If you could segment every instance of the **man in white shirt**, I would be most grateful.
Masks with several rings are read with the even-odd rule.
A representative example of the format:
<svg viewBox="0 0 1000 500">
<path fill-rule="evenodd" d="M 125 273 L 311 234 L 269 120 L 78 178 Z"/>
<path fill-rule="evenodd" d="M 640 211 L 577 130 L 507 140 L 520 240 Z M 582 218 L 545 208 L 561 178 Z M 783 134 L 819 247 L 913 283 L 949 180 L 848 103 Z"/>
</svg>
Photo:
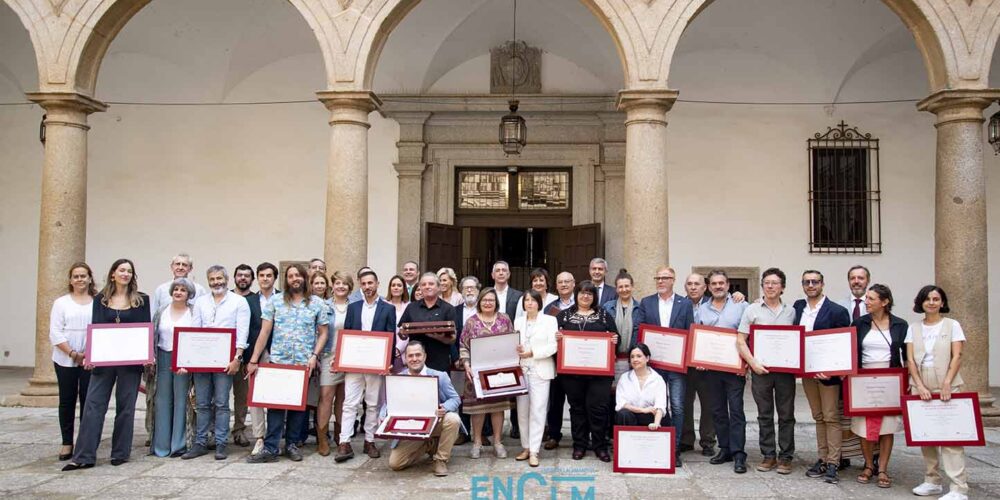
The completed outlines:
<svg viewBox="0 0 1000 500">
<path fill-rule="evenodd" d="M 419 268 L 419 264 L 415 261 L 410 260 L 404 263 L 401 271 L 401 275 L 407 288 L 408 294 L 411 298 L 412 302 L 413 293 L 417 286 L 420 275 Z"/>
<path fill-rule="evenodd" d="M 224 373 L 195 373 L 193 377 L 194 381 L 197 415 L 197 429 L 194 446 L 180 458 L 191 459 L 207 454 L 209 429 L 214 413 L 215 460 L 227 459 L 226 446 L 228 438 L 230 417 L 229 398 L 233 382 L 232 377 L 239 372 L 243 352 L 246 348 L 250 319 L 250 309 L 246 299 L 228 289 L 228 273 L 223 266 L 213 265 L 207 271 L 207 278 L 212 294 L 202 296 L 195 301 L 193 324 L 198 327 L 236 329 L 235 342 L 236 352 Z"/>
<path fill-rule="evenodd" d="M 605 279 L 607 274 L 607 260 L 598 257 L 592 259 L 589 264 L 589 275 L 593 284 L 596 288 L 598 293 L 595 302 L 595 306 L 602 306 L 606 303 L 611 301 L 617 299 L 616 288 L 605 283 Z"/>
<path fill-rule="evenodd" d="M 865 301 L 865 297 L 870 281 L 870 272 L 865 266 L 859 265 L 855 265 L 848 270 L 847 277 L 851 295 L 838 303 L 845 308 L 851 316 L 852 322 L 862 316 L 868 313 Z"/>
<path fill-rule="evenodd" d="M 497 294 L 497 311 L 508 315 L 512 321 L 515 316 L 517 305 L 524 293 L 509 286 L 510 270 L 508 263 L 502 260 L 494 263 L 491 275 L 495 283 L 494 288 Z"/>
<path fill-rule="evenodd" d="M 173 277 L 169 280 L 156 288 L 150 300 L 150 314 L 154 315 L 171 302 L 170 291 L 170 286 L 174 279 L 181 278 L 187 278 L 194 282 L 189 276 L 193 269 L 193 262 L 188 254 L 184 253 L 179 253 L 173 257 L 170 265 L 171 271 Z M 196 296 L 189 298 L 189 303 L 193 303 L 195 299 L 207 293 L 204 287 L 195 282 Z"/>
</svg>

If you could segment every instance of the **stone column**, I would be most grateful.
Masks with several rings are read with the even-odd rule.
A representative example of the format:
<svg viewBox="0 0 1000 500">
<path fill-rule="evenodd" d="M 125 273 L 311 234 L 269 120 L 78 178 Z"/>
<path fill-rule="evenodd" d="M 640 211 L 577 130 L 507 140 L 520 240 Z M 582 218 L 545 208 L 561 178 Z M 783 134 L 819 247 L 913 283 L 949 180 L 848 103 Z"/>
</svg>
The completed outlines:
<svg viewBox="0 0 1000 500">
<path fill-rule="evenodd" d="M 624 180 L 625 176 L 626 135 L 624 122 L 625 116 L 619 112 L 603 112 L 597 114 L 604 125 L 603 137 L 601 145 L 601 169 L 603 173 L 604 185 L 603 227 L 606 259 L 609 263 L 609 275 L 613 278 L 619 268 L 625 267 L 624 250 L 624 208 L 621 201 L 625 198 Z"/>
<path fill-rule="evenodd" d="M 626 142 L 624 192 L 624 236 L 622 240 L 625 265 L 635 279 L 637 297 L 650 293 L 653 289 L 652 278 L 657 267 L 669 263 L 668 222 L 668 191 L 666 165 L 666 113 L 670 110 L 678 95 L 677 91 L 662 89 L 648 90 L 626 90 L 619 93 L 618 108 L 626 112 Z"/>
<path fill-rule="evenodd" d="M 399 268 L 406 260 L 420 260 L 421 244 L 423 229 L 421 222 L 422 198 L 422 178 L 426 165 L 424 157 L 426 145 L 424 141 L 424 126 L 431 113 L 423 112 L 400 112 L 390 116 L 398 122 L 400 128 L 399 139 L 397 143 L 398 159 L 394 166 L 398 176 L 397 256 L 396 267 Z"/>
<path fill-rule="evenodd" d="M 961 323 L 967 339 L 963 350 L 961 372 L 966 390 L 979 392 L 985 424 L 1000 425 L 1000 409 L 993 407 L 993 398 L 989 393 L 989 345 L 986 200 L 983 149 L 983 110 L 994 100 L 1000 97 L 1000 90 L 952 90 L 936 92 L 919 103 L 918 109 L 933 113 L 938 117 L 935 126 L 937 130 L 935 221 L 935 282 L 947 292 L 951 311 L 949 315 Z"/>
<path fill-rule="evenodd" d="M 51 358 L 52 348 L 49 339 L 49 320 L 53 300 L 66 293 L 67 273 L 72 263 L 85 260 L 87 195 L 87 135 L 89 128 L 87 121 L 89 113 L 107 110 L 106 105 L 87 96 L 71 92 L 27 93 L 28 98 L 45 108 L 45 138 L 41 196 L 36 304 L 35 356 L 34 370 L 26 388 L 18 395 L 6 398 L 3 405 L 18 406 L 54 407 L 58 405 L 58 390 Z"/>
<path fill-rule="evenodd" d="M 326 217 L 324 248 L 324 257 L 330 269 L 345 269 L 351 272 L 367 264 L 368 206 L 368 130 L 370 126 L 368 115 L 380 106 L 381 102 L 374 93 L 365 91 L 352 92 L 322 91 L 316 94 L 330 112 L 330 153 L 328 163 Z"/>
</svg>

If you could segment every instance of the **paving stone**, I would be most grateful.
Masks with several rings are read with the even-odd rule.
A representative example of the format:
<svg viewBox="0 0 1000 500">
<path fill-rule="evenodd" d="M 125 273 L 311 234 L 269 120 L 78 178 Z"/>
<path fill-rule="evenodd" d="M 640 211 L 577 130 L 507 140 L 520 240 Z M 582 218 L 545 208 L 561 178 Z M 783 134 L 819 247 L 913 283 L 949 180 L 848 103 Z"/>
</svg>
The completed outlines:
<svg viewBox="0 0 1000 500">
<path fill-rule="evenodd" d="M 25 473 L 4 473 L 0 475 L 0 492 L 8 494 L 15 493 L 21 490 L 37 486 L 47 481 L 60 477 L 59 475 L 55 474 Z"/>
</svg>

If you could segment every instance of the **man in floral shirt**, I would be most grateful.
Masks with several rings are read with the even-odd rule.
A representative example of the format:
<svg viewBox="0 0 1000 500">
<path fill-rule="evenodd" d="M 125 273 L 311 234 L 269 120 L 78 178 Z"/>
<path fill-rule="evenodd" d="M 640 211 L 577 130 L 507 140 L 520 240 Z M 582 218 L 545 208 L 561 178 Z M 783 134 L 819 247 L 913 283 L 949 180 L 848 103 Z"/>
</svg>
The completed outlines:
<svg viewBox="0 0 1000 500">
<path fill-rule="evenodd" d="M 309 375 L 317 368 L 318 358 L 317 349 L 321 349 L 325 342 L 329 320 L 329 313 L 323 300 L 306 292 L 306 278 L 308 274 L 305 268 L 299 264 L 293 264 L 286 269 L 282 292 L 273 296 L 262 310 L 262 327 L 247 368 L 248 376 L 252 376 L 256 371 L 259 359 L 273 332 L 273 339 L 270 349 L 270 363 L 307 366 Z M 267 429 L 263 451 L 247 458 L 247 463 L 262 463 L 278 461 L 280 440 L 284 436 L 286 441 L 285 455 L 294 461 L 302 461 L 302 455 L 294 442 L 292 434 L 302 427 L 306 413 L 302 411 L 267 409 Z"/>
</svg>

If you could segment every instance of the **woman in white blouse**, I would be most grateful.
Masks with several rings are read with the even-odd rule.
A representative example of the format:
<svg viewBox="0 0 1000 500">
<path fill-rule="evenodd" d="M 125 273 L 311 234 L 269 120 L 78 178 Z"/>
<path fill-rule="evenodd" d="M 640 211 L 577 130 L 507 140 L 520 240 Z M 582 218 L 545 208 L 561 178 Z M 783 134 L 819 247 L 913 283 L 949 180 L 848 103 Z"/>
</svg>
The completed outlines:
<svg viewBox="0 0 1000 500">
<path fill-rule="evenodd" d="M 522 452 L 516 456 L 516 460 L 527 460 L 531 468 L 539 465 L 538 455 L 544 431 L 549 394 L 550 381 L 555 377 L 555 364 L 552 357 L 557 351 L 556 336 L 558 328 L 555 317 L 540 313 L 543 297 L 536 289 L 526 290 L 523 296 L 525 314 L 515 319 L 514 328 L 520 335 L 520 344 L 518 350 L 521 365 L 528 387 L 528 394 L 517 397 L 518 419 Z"/>
<path fill-rule="evenodd" d="M 53 347 L 52 357 L 59 390 L 59 417 L 62 440 L 62 446 L 59 453 L 59 460 L 63 461 L 72 458 L 74 436 L 74 423 L 76 412 L 76 402 L 79 398 L 81 413 L 84 405 L 90 377 L 90 371 L 84 370 L 82 366 L 84 361 L 87 326 L 91 323 L 93 298 L 97 292 L 93 280 L 92 269 L 85 263 L 79 262 L 72 265 L 68 274 L 68 293 L 55 300 L 52 307 L 50 319 L 50 342 Z"/>
<path fill-rule="evenodd" d="M 156 384 L 154 398 L 153 434 L 151 440 L 151 453 L 159 457 L 180 457 L 186 450 L 186 417 L 191 376 L 183 368 L 175 374 L 172 370 L 174 327 L 193 327 L 193 314 L 189 300 L 197 294 L 194 283 L 186 278 L 176 278 L 170 285 L 171 303 L 160 311 L 154 312 L 153 321 L 156 334 Z"/>
<path fill-rule="evenodd" d="M 616 425 L 630 426 L 647 425 L 650 430 L 659 429 L 661 420 L 666 411 L 667 387 L 661 376 L 647 366 L 651 355 L 648 346 L 642 343 L 638 343 L 629 350 L 629 358 L 632 369 L 620 377 L 616 390 Z"/>
</svg>

